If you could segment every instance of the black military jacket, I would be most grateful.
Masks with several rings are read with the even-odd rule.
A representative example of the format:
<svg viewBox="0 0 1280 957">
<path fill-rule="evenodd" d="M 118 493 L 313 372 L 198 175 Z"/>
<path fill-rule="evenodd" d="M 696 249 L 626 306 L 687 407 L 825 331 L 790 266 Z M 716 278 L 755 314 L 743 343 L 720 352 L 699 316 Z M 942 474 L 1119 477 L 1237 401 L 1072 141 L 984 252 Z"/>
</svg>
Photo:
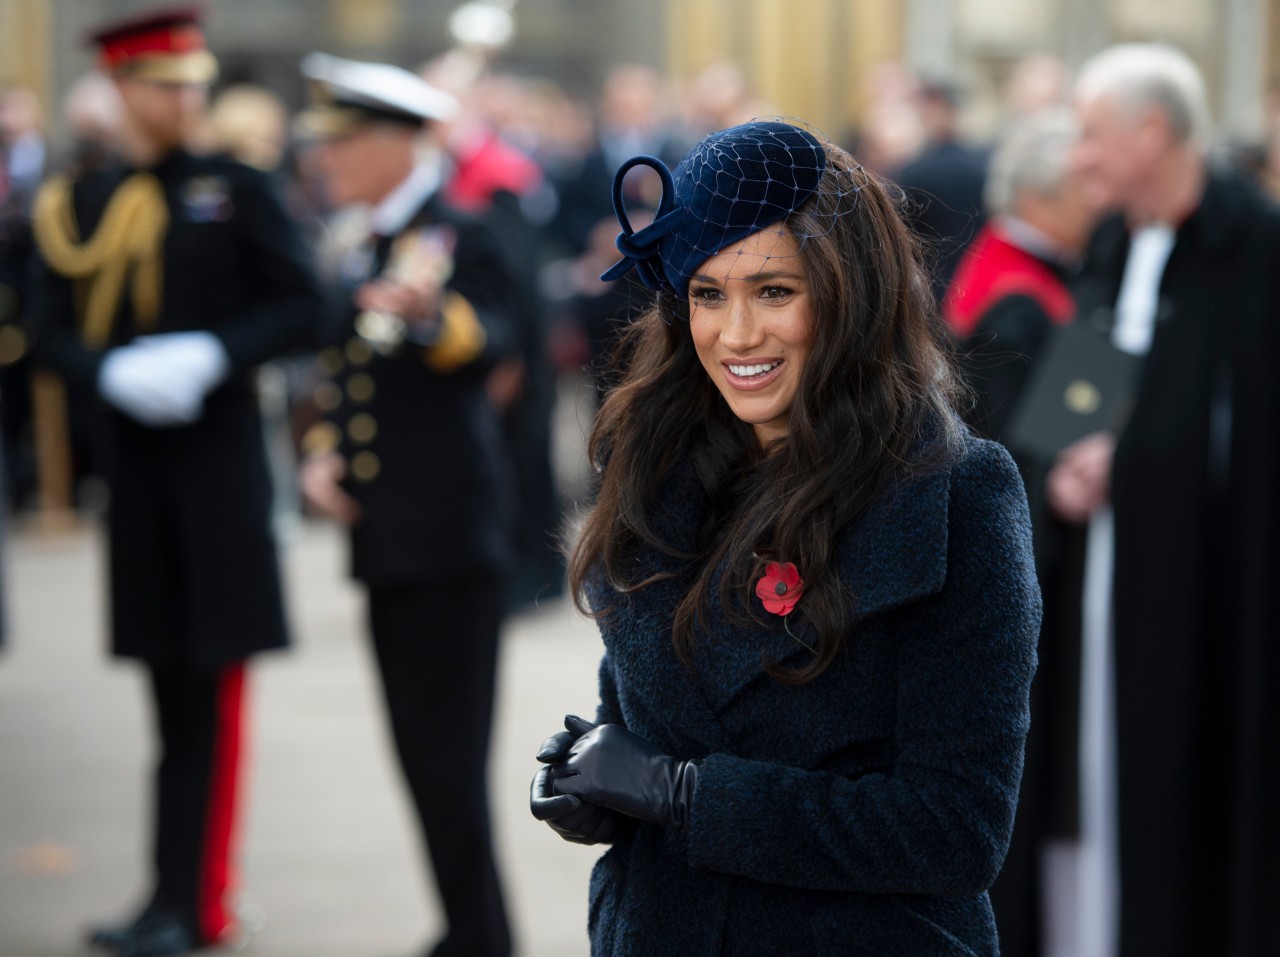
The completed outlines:
<svg viewBox="0 0 1280 957">
<path fill-rule="evenodd" d="M 76 397 L 97 403 L 96 379 L 105 351 L 141 335 L 206 329 L 218 337 L 230 361 L 230 376 L 206 398 L 203 416 L 192 425 L 152 429 L 100 403 L 99 462 L 111 486 L 110 567 L 113 638 L 117 654 L 214 668 L 255 651 L 284 645 L 287 638 L 271 522 L 271 487 L 251 370 L 259 363 L 300 347 L 315 346 L 321 326 L 322 299 L 294 221 L 288 217 L 272 180 L 263 173 L 222 157 L 200 157 L 179 151 L 149 171 L 161 184 L 169 218 L 162 246 L 163 282 L 158 321 L 141 330 L 126 291 L 104 348 L 91 348 L 82 340 L 81 284 L 55 272 L 43 259 L 37 263 L 32 304 L 39 359 L 63 375 Z M 93 174 L 73 185 L 72 209 L 79 237 L 92 237 L 116 189 L 135 170 L 113 169 Z"/>
<path fill-rule="evenodd" d="M 485 226 L 433 197 L 427 200 L 400 234 L 440 229 L 454 242 L 452 272 L 446 284 L 442 323 L 450 329 L 429 345 L 408 338 L 388 349 L 357 333 L 358 312 L 351 297 L 360 284 L 383 271 L 398 237 L 386 237 L 349 253 L 349 263 L 332 287 L 337 320 L 331 343 L 320 355 L 321 377 L 314 396 L 324 420 L 309 431 L 304 443 L 309 453 L 336 450 L 348 462 L 347 487 L 360 504 L 362 517 L 352 530 L 352 574 L 374 588 L 458 580 L 506 572 L 513 558 L 514 479 L 499 417 L 485 390 L 486 377 L 498 360 L 515 353 L 514 286 L 494 236 Z"/>
</svg>

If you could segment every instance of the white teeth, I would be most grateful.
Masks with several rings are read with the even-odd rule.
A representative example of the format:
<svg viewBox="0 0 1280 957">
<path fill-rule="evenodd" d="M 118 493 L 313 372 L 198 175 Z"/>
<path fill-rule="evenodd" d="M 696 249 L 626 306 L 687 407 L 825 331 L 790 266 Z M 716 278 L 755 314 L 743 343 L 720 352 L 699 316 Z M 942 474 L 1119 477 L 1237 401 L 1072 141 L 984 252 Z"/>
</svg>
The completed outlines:
<svg viewBox="0 0 1280 957">
<path fill-rule="evenodd" d="M 771 370 L 780 365 L 780 361 L 766 364 L 742 365 L 737 365 L 729 364 L 728 367 L 732 374 L 741 377 L 748 377 L 757 375 Z"/>
</svg>

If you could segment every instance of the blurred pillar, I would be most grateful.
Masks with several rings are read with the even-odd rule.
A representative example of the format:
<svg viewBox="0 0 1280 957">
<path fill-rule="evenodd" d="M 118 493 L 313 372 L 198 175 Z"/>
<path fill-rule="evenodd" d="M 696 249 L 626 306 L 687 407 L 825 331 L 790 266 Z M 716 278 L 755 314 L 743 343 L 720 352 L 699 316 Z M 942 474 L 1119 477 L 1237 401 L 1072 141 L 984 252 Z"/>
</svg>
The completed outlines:
<svg viewBox="0 0 1280 957">
<path fill-rule="evenodd" d="M 61 378 L 48 370 L 36 370 L 32 375 L 34 445 L 38 483 L 38 530 L 45 532 L 61 532 L 75 527 L 73 472 L 66 391 Z"/>
<path fill-rule="evenodd" d="M 1267 16 L 1275 7 L 1275 0 L 1228 0 L 1221 12 L 1222 19 L 1220 44 L 1223 54 L 1219 58 L 1222 68 L 1218 111 L 1222 133 L 1252 142 L 1263 134 L 1263 122 L 1260 94 L 1268 80 L 1266 63 L 1277 63 L 1274 59 L 1268 60 L 1268 43 Z"/>
<path fill-rule="evenodd" d="M 50 0 L 0 0 L 0 82 L 19 83 L 33 88 L 47 108 L 50 101 Z"/>
<path fill-rule="evenodd" d="M 1273 81 L 1280 80 L 1280 0 L 1268 0 L 1267 7 L 1265 11 L 1267 43 L 1265 61 L 1270 72 L 1266 79 L 1268 83 Z"/>
<path fill-rule="evenodd" d="M 835 121 L 828 93 L 840 87 L 848 89 L 839 73 L 834 69 L 840 32 L 829 30 L 835 18 L 836 0 L 793 0 L 785 4 L 764 0 L 754 0 L 751 11 L 751 55 L 748 62 L 753 68 L 759 93 L 785 115 L 797 117 L 821 127 L 828 127 Z"/>
<path fill-rule="evenodd" d="M 733 0 L 666 0 L 667 61 L 671 74 L 681 77 L 689 77 L 718 59 L 729 58 L 738 62 L 750 71 L 752 64 L 744 62 L 743 52 L 735 42 L 737 31 L 732 26 L 740 21 L 739 4 Z"/>
<path fill-rule="evenodd" d="M 1062 55 L 1068 66 L 1073 70 L 1083 64 L 1088 58 L 1110 44 L 1112 35 L 1110 0 L 1068 0 L 1059 5 L 1062 18 Z"/>
<path fill-rule="evenodd" d="M 847 127 L 855 128 L 862 122 L 871 94 L 870 83 L 873 69 L 884 63 L 900 63 L 906 59 L 906 4 L 910 0 L 856 0 L 851 3 L 847 37 L 849 74 L 846 78 L 846 89 L 854 94 L 846 105 L 844 120 Z"/>
<path fill-rule="evenodd" d="M 398 29 L 401 23 L 402 0 L 329 0 L 329 18 L 331 26 L 331 35 L 342 44 L 372 49 L 387 48 L 395 45 Z"/>
<path fill-rule="evenodd" d="M 71 458 L 67 425 L 65 392 L 59 379 L 49 372 L 38 372 L 32 375 L 32 422 L 36 459 L 40 527 L 47 530 L 59 530 L 71 524 L 73 500 Z M 35 89 L 48 119 L 52 114 L 51 0 L 0 0 L 0 78 L 0 82 L 20 83 Z"/>
<path fill-rule="evenodd" d="M 868 70 L 879 63 L 903 58 L 905 0 L 729 0 L 668 0 L 666 7 L 667 62 L 674 77 L 688 77 L 717 59 L 728 57 L 744 67 L 759 95 L 784 114 L 805 119 L 832 136 L 838 136 L 858 120 Z"/>
<path fill-rule="evenodd" d="M 957 0 L 906 0 L 905 23 L 905 51 L 907 64 L 916 74 L 954 80 L 957 68 L 956 17 Z"/>
</svg>

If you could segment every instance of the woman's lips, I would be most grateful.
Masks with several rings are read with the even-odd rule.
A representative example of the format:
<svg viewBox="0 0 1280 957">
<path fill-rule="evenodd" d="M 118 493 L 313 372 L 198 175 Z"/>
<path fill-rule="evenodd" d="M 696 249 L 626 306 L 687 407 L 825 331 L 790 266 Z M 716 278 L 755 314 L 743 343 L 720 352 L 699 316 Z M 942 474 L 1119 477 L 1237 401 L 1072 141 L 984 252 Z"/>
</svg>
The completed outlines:
<svg viewBox="0 0 1280 957">
<path fill-rule="evenodd" d="M 754 391 L 766 387 L 779 377 L 784 360 L 770 360 L 761 362 L 722 362 L 725 379 L 736 391 Z M 759 373 L 754 370 L 765 369 Z M 743 372 L 756 374 L 739 374 Z"/>
</svg>

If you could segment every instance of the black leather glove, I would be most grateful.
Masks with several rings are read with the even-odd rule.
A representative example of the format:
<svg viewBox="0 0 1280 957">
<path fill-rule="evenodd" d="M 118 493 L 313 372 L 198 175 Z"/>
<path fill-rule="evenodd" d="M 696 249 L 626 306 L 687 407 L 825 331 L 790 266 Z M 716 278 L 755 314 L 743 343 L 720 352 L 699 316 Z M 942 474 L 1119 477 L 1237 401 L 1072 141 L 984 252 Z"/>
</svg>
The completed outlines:
<svg viewBox="0 0 1280 957">
<path fill-rule="evenodd" d="M 688 819 L 696 786 L 697 769 L 693 762 L 678 760 L 662 753 L 647 742 L 618 725 L 602 724 L 573 741 L 564 759 L 554 766 L 551 782 L 555 793 L 574 796 L 638 819 L 670 826 L 682 826 Z M 571 729 L 582 719 L 567 715 L 566 727 Z"/>
<path fill-rule="evenodd" d="M 577 797 L 566 794 L 556 794 L 553 788 L 554 764 L 564 758 L 575 740 L 595 728 L 596 725 L 576 717 L 573 724 L 565 723 L 570 729 L 545 740 L 536 757 L 543 765 L 535 775 L 531 784 L 530 804 L 531 812 L 536 819 L 543 821 L 566 841 L 586 845 L 612 843 L 628 819 L 616 811 L 586 802 Z"/>
</svg>

